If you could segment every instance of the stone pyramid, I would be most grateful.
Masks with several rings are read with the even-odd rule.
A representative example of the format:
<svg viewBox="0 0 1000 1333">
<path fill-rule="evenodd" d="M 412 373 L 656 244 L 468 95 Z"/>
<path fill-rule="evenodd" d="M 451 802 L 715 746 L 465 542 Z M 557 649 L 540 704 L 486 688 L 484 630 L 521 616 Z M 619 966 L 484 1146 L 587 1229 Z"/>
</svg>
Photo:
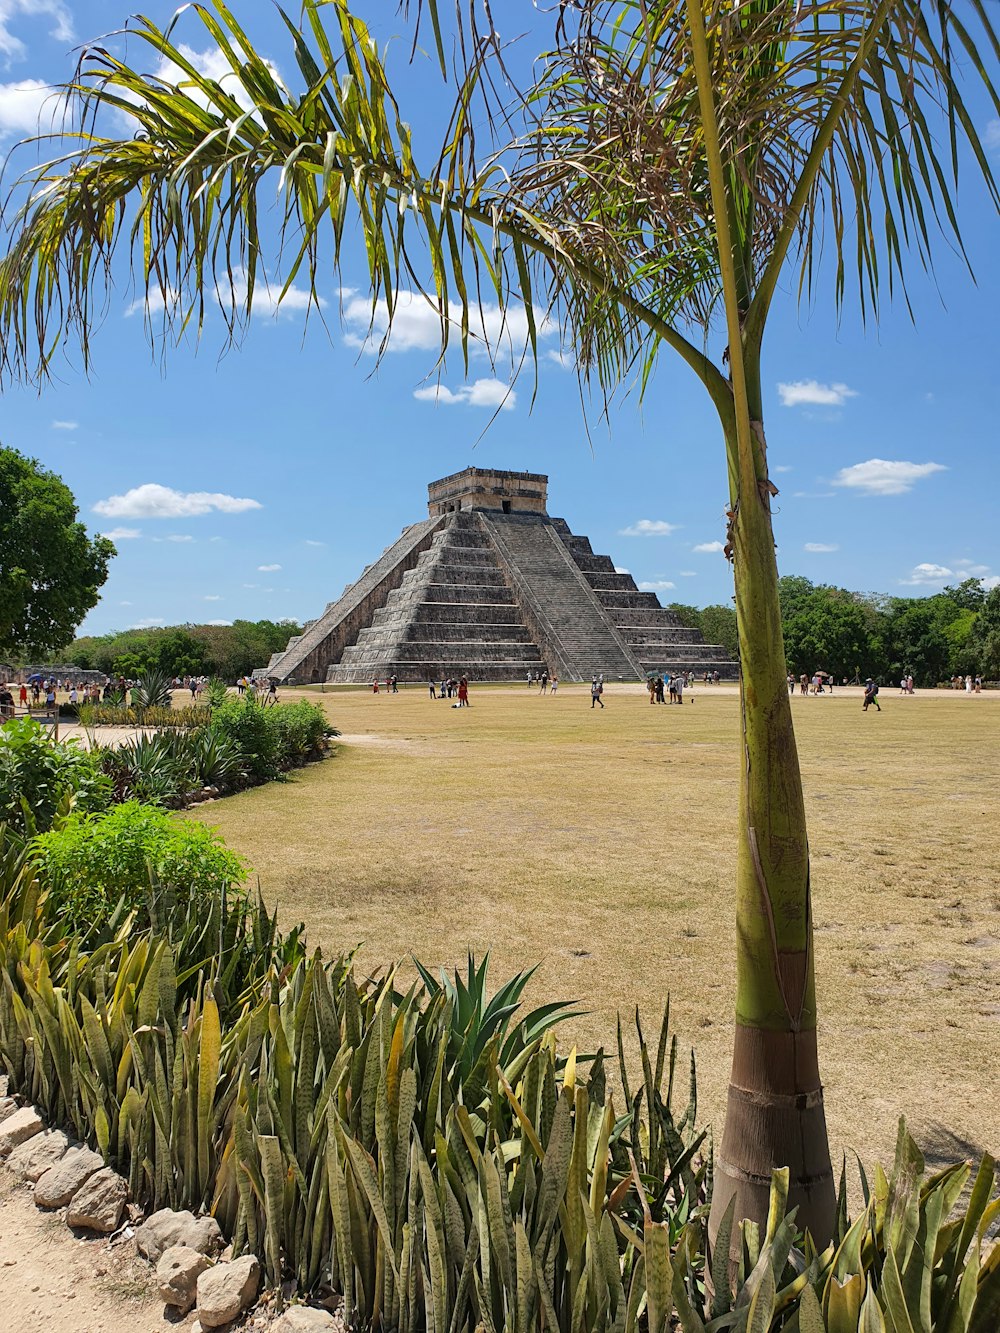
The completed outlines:
<svg viewBox="0 0 1000 1333">
<path fill-rule="evenodd" d="M 662 669 L 718 672 L 723 679 L 736 679 L 737 666 L 722 647 L 706 645 L 700 632 L 686 627 L 650 593 L 639 591 L 630 575 L 616 572 L 611 557 L 594 554 L 588 538 L 574 535 L 564 520 L 548 516 L 546 475 L 470 468 L 429 485 L 429 518 L 408 527 L 352 585 L 258 674 L 291 684 L 314 682 L 367 682 L 396 675 L 400 681 L 419 682 L 463 675 L 478 681 L 520 680 L 546 669 L 564 681 L 589 680 L 599 672 L 607 680 L 637 680 Z"/>
</svg>

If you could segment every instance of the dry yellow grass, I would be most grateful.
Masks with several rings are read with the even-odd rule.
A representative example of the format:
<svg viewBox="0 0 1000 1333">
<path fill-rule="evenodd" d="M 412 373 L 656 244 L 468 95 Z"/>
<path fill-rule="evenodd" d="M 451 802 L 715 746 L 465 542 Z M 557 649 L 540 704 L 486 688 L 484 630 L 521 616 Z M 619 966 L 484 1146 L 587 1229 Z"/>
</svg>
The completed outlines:
<svg viewBox="0 0 1000 1333">
<path fill-rule="evenodd" d="M 497 976 L 539 961 L 535 995 L 578 997 L 592 1012 L 572 1025 L 581 1045 L 613 1041 L 614 1014 L 640 1005 L 650 1027 L 669 989 L 679 1037 L 697 1050 L 702 1115 L 720 1126 L 728 1071 L 733 982 L 733 856 L 737 769 L 738 704 L 734 689 L 698 686 L 683 707 L 651 707 L 640 687 L 610 686 L 602 714 L 578 686 L 544 699 L 522 687 L 474 689 L 470 710 L 455 710 L 415 686 L 393 696 L 356 691 L 316 694 L 346 738 L 334 760 L 196 812 L 248 858 L 286 923 L 304 918 L 312 942 L 337 951 L 362 942 L 361 961 L 370 968 L 410 954 L 447 967 L 463 960 L 467 948 L 493 951 Z M 901 1112 L 933 1156 L 958 1157 L 977 1147 L 1000 1151 L 996 1096 L 1000 1080 L 1000 843 L 996 796 L 1000 774 L 1000 695 L 882 694 L 883 713 L 862 713 L 857 690 L 826 698 L 793 700 L 810 818 L 823 1067 L 833 1151 L 855 1148 L 865 1160 L 889 1154 Z"/>
</svg>

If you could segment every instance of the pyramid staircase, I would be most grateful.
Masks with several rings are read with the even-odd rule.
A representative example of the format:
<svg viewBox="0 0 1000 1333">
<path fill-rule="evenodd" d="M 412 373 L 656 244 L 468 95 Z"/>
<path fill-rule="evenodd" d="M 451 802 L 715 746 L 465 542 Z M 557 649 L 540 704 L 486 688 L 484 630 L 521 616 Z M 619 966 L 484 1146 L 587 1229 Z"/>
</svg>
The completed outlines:
<svg viewBox="0 0 1000 1333">
<path fill-rule="evenodd" d="M 258 674 L 290 683 L 325 680 L 350 684 L 395 675 L 402 681 L 426 681 L 463 675 L 478 681 L 520 680 L 546 669 L 563 680 L 587 680 L 599 673 L 607 680 L 639 680 L 651 672 L 682 669 L 736 679 L 737 666 L 720 646 L 706 645 L 702 636 L 660 605 L 654 593 L 640 591 L 630 575 L 617 572 L 609 556 L 595 555 L 587 538 L 574 535 L 564 520 L 551 518 L 546 511 L 547 477 L 537 474 L 470 468 L 429 486 L 429 518 L 407 528 L 357 580 Z"/>
</svg>

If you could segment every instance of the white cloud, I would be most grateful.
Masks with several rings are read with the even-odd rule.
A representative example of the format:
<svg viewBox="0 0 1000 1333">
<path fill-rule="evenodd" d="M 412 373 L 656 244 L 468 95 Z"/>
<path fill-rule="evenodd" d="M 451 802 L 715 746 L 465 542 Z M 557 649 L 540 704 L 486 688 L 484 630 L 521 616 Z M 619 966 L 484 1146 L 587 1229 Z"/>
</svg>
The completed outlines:
<svg viewBox="0 0 1000 1333">
<path fill-rule="evenodd" d="M 325 547 L 327 543 L 323 541 L 315 540 L 305 539 L 304 544 L 310 547 L 317 548 Z"/>
<path fill-rule="evenodd" d="M 701 543 L 693 546 L 692 550 L 697 553 L 715 553 L 724 551 L 724 546 L 722 542 L 718 540 Z"/>
<path fill-rule="evenodd" d="M 397 352 L 438 350 L 441 339 L 440 310 L 421 294 L 410 290 L 402 290 L 398 294 L 393 312 L 391 333 L 385 350 Z M 373 308 L 370 298 L 345 288 L 342 293 L 342 317 L 346 329 L 345 343 L 367 354 L 377 354 L 389 328 L 389 309 L 385 300 L 378 300 Z M 470 310 L 470 340 L 494 349 L 502 345 L 519 351 L 528 344 L 528 322 L 523 306 L 514 303 L 505 313 L 498 305 L 486 303 L 480 310 Z M 558 329 L 555 323 L 536 311 L 536 334 L 541 338 L 556 334 Z M 453 326 L 452 338 L 457 342 L 456 334 L 461 329 L 461 312 L 459 307 L 449 306 L 449 319 Z"/>
<path fill-rule="evenodd" d="M 893 495 L 906 493 L 911 490 L 915 482 L 934 473 L 946 470 L 944 466 L 933 462 L 920 464 L 904 461 L 890 461 L 879 459 L 870 459 L 865 462 L 841 469 L 833 480 L 834 485 L 854 489 L 870 495 Z"/>
<path fill-rule="evenodd" d="M 210 595 L 204 595 L 202 600 L 213 602 L 217 601 L 222 600 L 221 595 L 212 594 Z"/>
<path fill-rule="evenodd" d="M 823 384 L 814 379 L 782 383 L 778 383 L 777 388 L 783 406 L 790 407 L 805 405 L 830 406 L 843 406 L 848 399 L 857 396 L 857 392 L 843 383 Z"/>
<path fill-rule="evenodd" d="M 624 567 L 614 566 L 614 573 L 621 575 L 629 575 L 631 571 Z"/>
<path fill-rule="evenodd" d="M 275 563 L 269 564 L 262 564 L 257 567 L 259 572 L 275 572 L 281 570 L 281 564 Z"/>
<path fill-rule="evenodd" d="M 22 138 L 58 132 L 66 102 L 53 88 L 51 84 L 35 79 L 25 79 L 0 84 L 0 139 L 15 135 Z"/>
<path fill-rule="evenodd" d="M 792 471 L 793 469 L 791 465 L 777 465 L 769 469 L 775 473 L 787 473 Z"/>
<path fill-rule="evenodd" d="M 697 571 L 687 570 L 681 570 L 678 574 L 682 577 L 697 577 Z"/>
<path fill-rule="evenodd" d="M 996 575 L 991 575 L 980 580 L 983 589 L 988 592 L 1000 586 L 1000 576 Z"/>
<path fill-rule="evenodd" d="M 78 428 L 79 423 L 71 420 L 53 420 L 50 427 L 55 430 L 74 431 Z"/>
<path fill-rule="evenodd" d="M 0 0 L 0 55 L 6 57 L 8 61 L 22 59 L 28 54 L 25 43 L 11 32 L 12 21 L 23 15 L 36 18 L 47 15 L 54 22 L 49 31 L 50 38 L 65 43 L 71 41 L 74 35 L 70 10 L 63 0 Z"/>
<path fill-rule="evenodd" d="M 926 562 L 915 566 L 908 578 L 899 580 L 901 583 L 909 585 L 931 585 L 942 584 L 948 578 L 953 576 L 953 570 L 948 567 L 932 563 Z"/>
<path fill-rule="evenodd" d="M 412 395 L 419 401 L 432 401 L 448 405 L 462 404 L 477 407 L 511 410 L 516 404 L 516 392 L 500 380 L 489 378 L 479 378 L 471 384 L 460 386 L 454 390 L 442 385 L 429 385 L 416 389 Z"/>
<path fill-rule="evenodd" d="M 640 537 L 653 536 L 668 536 L 677 529 L 677 525 L 661 520 L 641 519 L 619 531 L 618 536 Z"/>
<path fill-rule="evenodd" d="M 211 626 L 224 627 L 232 625 L 233 621 L 224 619 L 212 619 L 205 622 Z"/>
<path fill-rule="evenodd" d="M 133 518 L 160 518 L 167 519 L 200 516 L 216 510 L 225 513 L 239 513 L 263 507 L 257 500 L 236 497 L 223 493 L 195 492 L 186 493 L 154 483 L 146 483 L 128 490 L 124 495 L 115 495 L 94 505 L 94 511 L 108 517 Z"/>
<path fill-rule="evenodd" d="M 638 583 L 638 587 L 640 591 L 649 592 L 656 592 L 673 589 L 676 585 L 672 581 L 666 580 L 656 580 L 654 581 L 643 581 Z"/>
<path fill-rule="evenodd" d="M 1000 119 L 994 118 L 987 123 L 983 136 L 983 143 L 988 151 L 1000 150 Z"/>
<path fill-rule="evenodd" d="M 135 528 L 121 527 L 116 527 L 100 534 L 113 541 L 137 539 L 141 536 L 141 530 Z"/>
<path fill-rule="evenodd" d="M 122 606 L 131 606 L 134 604 L 130 601 L 126 600 L 122 600 L 119 604 Z"/>
<path fill-rule="evenodd" d="M 967 558 L 952 561 L 956 570 L 970 577 L 974 576 L 985 575 L 989 574 L 989 567 L 980 563 L 977 563 Z"/>
<path fill-rule="evenodd" d="M 832 498 L 836 492 L 829 491 L 817 492 L 797 491 L 793 493 L 793 498 L 808 499 L 819 499 Z"/>
<path fill-rule="evenodd" d="M 162 618 L 145 618 L 133 624 L 130 628 L 135 629 L 145 629 L 165 626 L 166 621 Z"/>
<path fill-rule="evenodd" d="M 839 550 L 838 544 L 832 544 L 813 542 L 808 542 L 804 544 L 804 551 L 811 553 L 831 553 Z"/>
<path fill-rule="evenodd" d="M 147 317 L 162 313 L 168 308 L 173 309 L 179 300 L 179 292 L 169 284 L 161 287 L 155 286 L 141 296 L 136 298 L 128 305 L 123 313 L 126 319 L 138 313 L 143 313 Z"/>
<path fill-rule="evenodd" d="M 561 349 L 548 349 L 543 356 L 545 360 L 556 365 L 561 369 L 570 370 L 575 368 L 576 360 L 572 352 Z"/>
<path fill-rule="evenodd" d="M 195 540 L 194 536 L 187 534 L 168 534 L 165 538 L 153 540 L 163 540 L 175 543 L 189 543 Z"/>
</svg>

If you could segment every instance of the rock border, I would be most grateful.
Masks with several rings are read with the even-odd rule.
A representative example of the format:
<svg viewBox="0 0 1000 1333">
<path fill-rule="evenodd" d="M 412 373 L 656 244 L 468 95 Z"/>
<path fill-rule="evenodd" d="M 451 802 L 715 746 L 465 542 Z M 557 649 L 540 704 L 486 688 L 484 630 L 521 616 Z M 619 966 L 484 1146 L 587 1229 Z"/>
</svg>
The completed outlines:
<svg viewBox="0 0 1000 1333">
<path fill-rule="evenodd" d="M 132 1229 L 142 1214 L 129 1199 L 128 1182 L 96 1153 L 59 1130 L 47 1127 L 39 1109 L 8 1093 L 8 1075 L 0 1075 L 0 1161 L 33 1191 L 37 1208 L 63 1212 L 69 1230 L 113 1237 L 120 1231 L 135 1242 L 136 1252 L 154 1268 L 165 1315 L 179 1317 L 197 1308 L 197 1316 L 188 1333 L 229 1328 L 256 1305 L 260 1314 L 250 1326 L 270 1329 L 272 1333 L 348 1333 L 342 1315 L 314 1305 L 288 1304 L 280 1315 L 271 1308 L 274 1293 L 261 1293 L 262 1271 L 257 1257 L 248 1254 L 234 1260 L 214 1217 L 161 1208 Z"/>
</svg>

